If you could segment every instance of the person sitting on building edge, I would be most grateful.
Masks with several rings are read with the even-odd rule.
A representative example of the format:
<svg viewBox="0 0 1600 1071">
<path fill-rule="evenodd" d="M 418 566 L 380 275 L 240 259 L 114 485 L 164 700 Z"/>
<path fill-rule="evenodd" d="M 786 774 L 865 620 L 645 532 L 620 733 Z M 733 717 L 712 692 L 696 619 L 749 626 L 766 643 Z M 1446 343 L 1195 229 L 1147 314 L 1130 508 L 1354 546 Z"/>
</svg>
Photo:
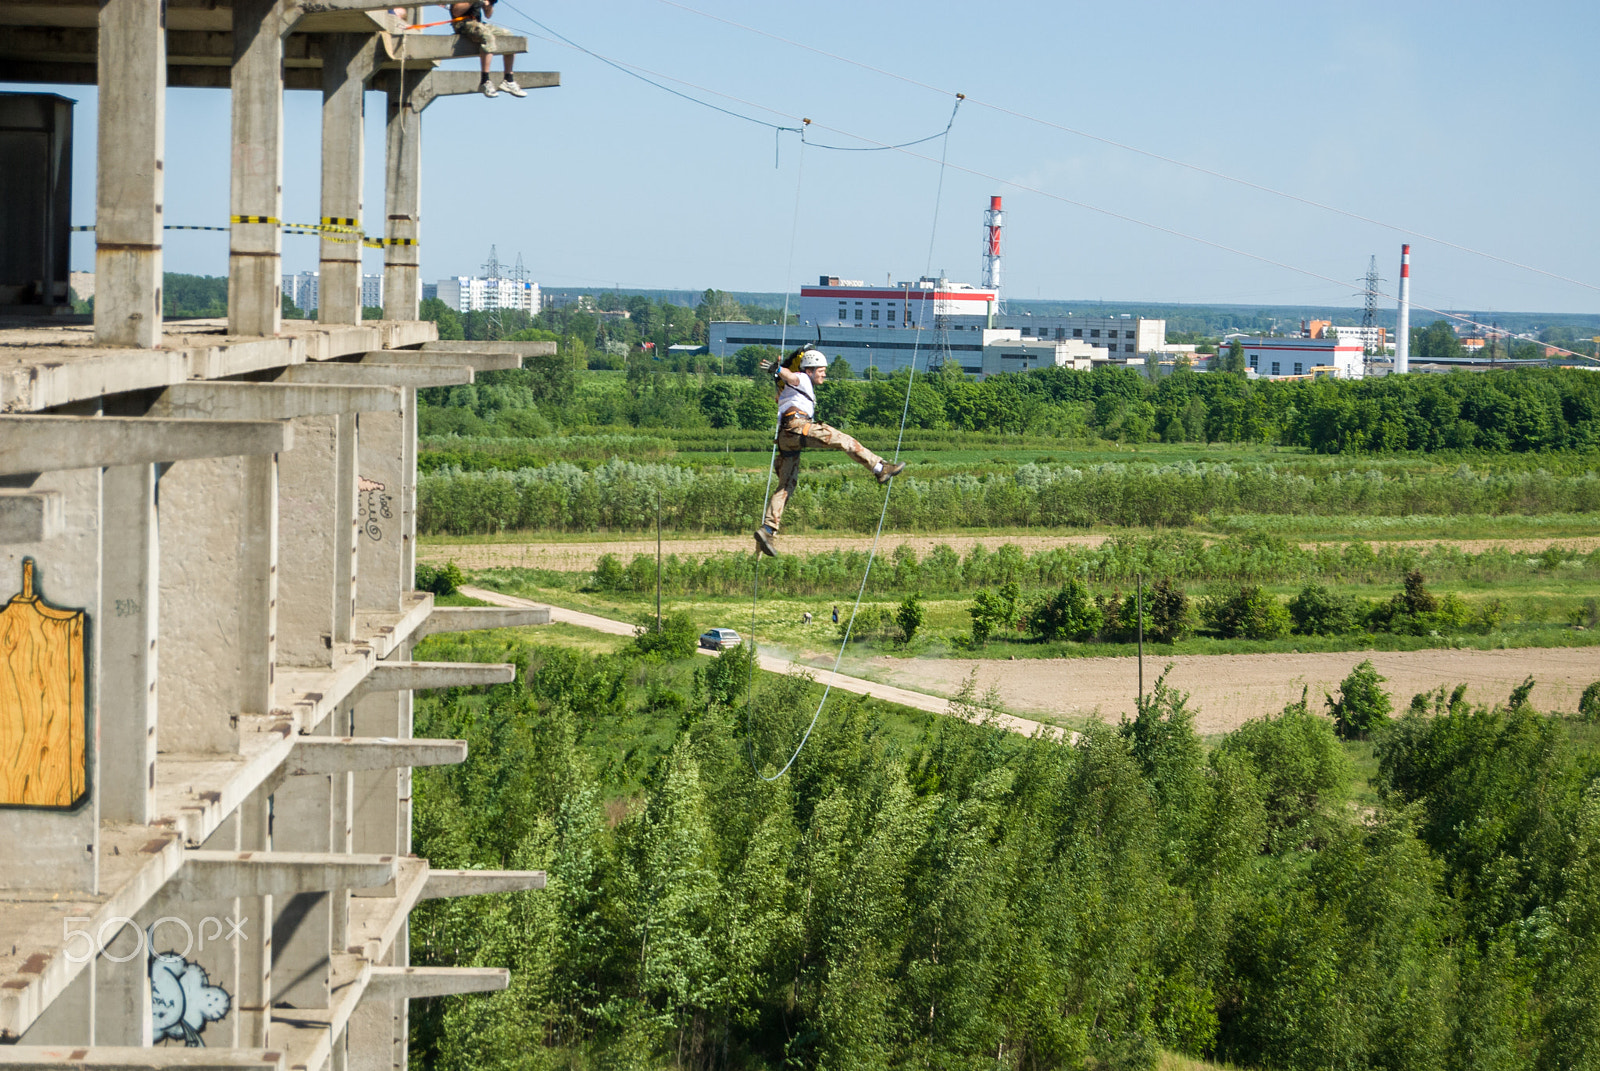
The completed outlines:
<svg viewBox="0 0 1600 1071">
<path fill-rule="evenodd" d="M 810 345 L 792 352 L 781 364 L 763 359 L 759 368 L 772 373 L 778 390 L 779 426 L 777 437 L 778 457 L 774 468 L 779 482 L 768 504 L 762 526 L 753 533 L 758 551 L 772 557 L 777 555 L 776 538 L 784 508 L 797 483 L 801 450 L 806 447 L 836 449 L 844 452 L 872 472 L 880 483 L 887 483 L 905 468 L 905 462 L 889 464 L 852 437 L 816 420 L 816 387 L 826 381 L 827 357 Z"/>
<path fill-rule="evenodd" d="M 513 74 L 514 56 L 508 52 L 504 54 L 504 76 L 497 89 L 490 75 L 491 52 L 498 37 L 506 32 L 489 24 L 488 19 L 493 16 L 494 0 L 472 0 L 448 4 L 454 32 L 477 43 L 480 51 L 481 72 L 480 91 L 487 97 L 495 97 L 502 90 L 516 97 L 526 97 L 526 93 L 516 82 Z"/>
</svg>

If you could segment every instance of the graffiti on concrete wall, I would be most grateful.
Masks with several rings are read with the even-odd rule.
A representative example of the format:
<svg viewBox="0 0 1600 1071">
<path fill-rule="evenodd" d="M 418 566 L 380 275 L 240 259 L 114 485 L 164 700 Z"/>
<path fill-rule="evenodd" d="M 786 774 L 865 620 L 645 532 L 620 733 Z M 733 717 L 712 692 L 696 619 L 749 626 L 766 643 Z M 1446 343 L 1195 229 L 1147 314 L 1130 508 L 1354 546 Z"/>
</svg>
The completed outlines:
<svg viewBox="0 0 1600 1071">
<path fill-rule="evenodd" d="M 202 1035 L 207 1024 L 225 1018 L 231 1006 L 231 996 L 220 986 L 210 984 L 206 970 L 177 952 L 152 953 L 149 962 L 153 1032 L 153 1041 L 160 1042 L 167 1039 L 182 1041 L 187 1047 L 204 1047 Z"/>
<path fill-rule="evenodd" d="M 87 624 L 85 611 L 59 608 L 46 603 L 35 591 L 35 561 L 29 557 L 22 562 L 22 590 L 0 610 L 0 805 L 55 808 L 72 807 L 87 797 L 86 708 L 88 666 L 85 639 Z"/>
<path fill-rule="evenodd" d="M 383 537 L 383 528 L 381 522 L 392 518 L 391 508 L 392 496 L 385 493 L 386 484 L 360 476 L 358 480 L 358 514 L 362 519 L 362 529 L 369 538 L 375 541 L 381 541 Z"/>
</svg>

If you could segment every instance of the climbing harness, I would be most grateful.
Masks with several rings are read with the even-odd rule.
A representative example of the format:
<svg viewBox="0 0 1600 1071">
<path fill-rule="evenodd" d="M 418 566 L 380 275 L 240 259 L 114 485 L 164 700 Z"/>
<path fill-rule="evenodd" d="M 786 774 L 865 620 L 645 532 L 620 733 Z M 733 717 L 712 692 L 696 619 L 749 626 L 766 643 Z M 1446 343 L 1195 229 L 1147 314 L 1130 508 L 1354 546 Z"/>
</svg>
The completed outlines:
<svg viewBox="0 0 1600 1071">
<path fill-rule="evenodd" d="M 893 485 L 892 476 L 885 487 L 883 501 L 868 558 L 834 663 L 822 695 L 802 738 L 782 768 L 769 777 L 756 765 L 753 738 L 754 715 L 753 686 L 756 666 L 752 665 L 747 684 L 746 745 L 747 757 L 756 776 L 769 783 L 781 779 L 797 761 L 812 734 L 829 697 L 851 635 L 880 542 Z M 780 333 L 780 351 L 786 347 L 788 302 L 801 203 L 801 180 L 806 142 L 802 128 L 800 167 L 797 171 L 797 188 L 788 267 L 786 272 L 783 329 Z M 941 156 L 925 275 L 931 271 L 950 132 L 963 97 L 959 93 L 951 118 L 941 136 L 944 140 Z M 896 465 L 902 449 L 912 389 L 914 384 L 923 328 L 919 322 L 915 335 L 900 424 L 893 455 L 886 465 Z M 754 568 L 750 641 L 753 651 L 755 643 L 761 557 L 758 553 Z M 772 459 L 769 465 L 762 515 L 764 519 L 779 449 L 775 428 Z"/>
</svg>

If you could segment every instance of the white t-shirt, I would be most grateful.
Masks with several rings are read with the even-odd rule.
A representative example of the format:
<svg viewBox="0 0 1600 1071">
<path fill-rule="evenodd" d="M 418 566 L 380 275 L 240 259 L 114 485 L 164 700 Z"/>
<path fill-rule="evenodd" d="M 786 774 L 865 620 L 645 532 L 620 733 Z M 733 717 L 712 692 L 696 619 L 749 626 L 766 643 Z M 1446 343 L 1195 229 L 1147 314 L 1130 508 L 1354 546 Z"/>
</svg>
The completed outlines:
<svg viewBox="0 0 1600 1071">
<path fill-rule="evenodd" d="M 809 376 L 801 372 L 798 386 L 791 386 L 785 383 L 778 399 L 778 407 L 780 414 L 787 412 L 792 409 L 800 412 L 809 419 L 813 419 L 815 415 L 816 402 L 814 385 Z"/>
</svg>

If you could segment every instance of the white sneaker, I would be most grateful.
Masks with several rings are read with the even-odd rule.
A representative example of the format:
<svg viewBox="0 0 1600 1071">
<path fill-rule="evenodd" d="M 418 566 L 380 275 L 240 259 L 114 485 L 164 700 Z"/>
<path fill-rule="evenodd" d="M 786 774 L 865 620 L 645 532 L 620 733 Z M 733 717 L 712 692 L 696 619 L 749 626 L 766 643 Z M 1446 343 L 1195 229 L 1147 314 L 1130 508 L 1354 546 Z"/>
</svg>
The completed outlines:
<svg viewBox="0 0 1600 1071">
<path fill-rule="evenodd" d="M 480 90 L 484 96 L 492 98 L 498 95 L 498 90 L 492 81 L 487 80 L 480 83 Z"/>
<path fill-rule="evenodd" d="M 526 97 L 526 93 L 513 79 L 507 78 L 501 81 L 499 85 L 499 89 L 515 97 L 522 98 Z"/>
</svg>

